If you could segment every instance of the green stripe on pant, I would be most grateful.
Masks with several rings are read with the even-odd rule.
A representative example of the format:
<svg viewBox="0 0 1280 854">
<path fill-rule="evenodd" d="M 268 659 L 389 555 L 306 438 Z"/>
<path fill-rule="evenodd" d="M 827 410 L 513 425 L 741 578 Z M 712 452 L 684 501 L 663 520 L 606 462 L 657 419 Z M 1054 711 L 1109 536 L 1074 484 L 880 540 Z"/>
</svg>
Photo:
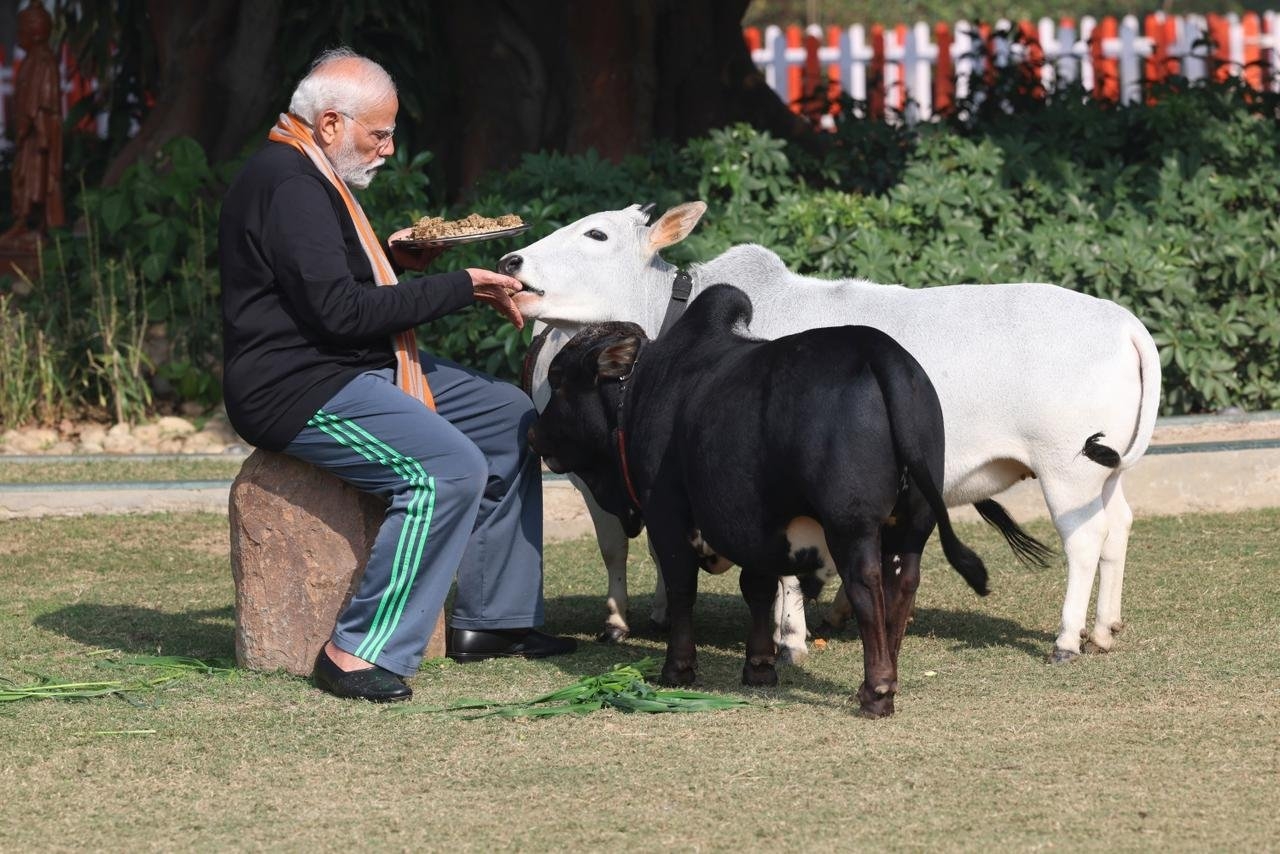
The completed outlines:
<svg viewBox="0 0 1280 854">
<path fill-rule="evenodd" d="M 406 519 L 397 543 L 391 580 L 379 602 L 368 633 L 354 654 L 367 661 L 375 661 L 400 620 L 419 567 L 429 532 L 435 501 L 435 479 L 427 475 L 418 461 L 404 456 L 360 427 L 355 422 L 330 415 L 321 410 L 307 423 L 325 432 L 369 461 L 388 466 L 412 485 L 415 494 L 406 511 Z"/>
</svg>

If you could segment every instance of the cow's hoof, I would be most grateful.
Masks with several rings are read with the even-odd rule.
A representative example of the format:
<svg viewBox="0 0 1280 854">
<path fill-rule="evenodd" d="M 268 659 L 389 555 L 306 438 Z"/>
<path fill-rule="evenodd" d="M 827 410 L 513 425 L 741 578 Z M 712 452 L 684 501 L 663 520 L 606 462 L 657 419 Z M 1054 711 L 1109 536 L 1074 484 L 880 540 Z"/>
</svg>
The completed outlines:
<svg viewBox="0 0 1280 854">
<path fill-rule="evenodd" d="M 1055 646 L 1048 660 L 1052 664 L 1060 664 L 1070 662 L 1079 657 L 1080 652 L 1066 649 Z"/>
<path fill-rule="evenodd" d="M 597 636 L 597 641 L 606 644 L 614 644 L 619 643 L 629 637 L 630 633 L 628 628 L 609 625 Z"/>
<path fill-rule="evenodd" d="M 749 660 L 744 666 L 742 674 L 742 684 L 755 687 L 775 687 L 778 683 L 777 669 L 769 663 L 753 664 Z"/>
<path fill-rule="evenodd" d="M 1095 628 L 1090 638 L 1089 650 L 1104 653 L 1109 652 L 1114 643 L 1114 637 L 1109 629 L 1099 628 Z"/>
<path fill-rule="evenodd" d="M 894 712 L 894 695 L 890 694 L 872 699 L 860 699 L 859 715 L 869 719 L 876 719 L 891 716 Z"/>
<path fill-rule="evenodd" d="M 659 678 L 660 683 L 666 686 L 687 686 L 693 684 L 695 680 L 695 672 L 693 668 L 689 667 L 681 668 L 668 665 L 663 668 Z"/>
<path fill-rule="evenodd" d="M 1118 634 L 1123 631 L 1126 625 L 1121 619 L 1110 624 L 1109 628 L 1113 634 Z"/>
</svg>

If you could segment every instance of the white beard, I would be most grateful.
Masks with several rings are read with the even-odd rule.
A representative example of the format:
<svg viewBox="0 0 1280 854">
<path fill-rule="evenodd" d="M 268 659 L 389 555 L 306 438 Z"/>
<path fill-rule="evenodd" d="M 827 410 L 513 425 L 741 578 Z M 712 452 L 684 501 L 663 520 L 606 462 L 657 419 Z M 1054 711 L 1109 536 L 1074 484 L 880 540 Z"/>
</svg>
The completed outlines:
<svg viewBox="0 0 1280 854">
<path fill-rule="evenodd" d="M 335 155 L 330 162 L 338 175 L 348 186 L 358 190 L 368 188 L 378 169 L 385 163 L 385 158 L 379 157 L 372 163 L 365 162 L 355 147 L 354 138 L 347 134 Z"/>
</svg>

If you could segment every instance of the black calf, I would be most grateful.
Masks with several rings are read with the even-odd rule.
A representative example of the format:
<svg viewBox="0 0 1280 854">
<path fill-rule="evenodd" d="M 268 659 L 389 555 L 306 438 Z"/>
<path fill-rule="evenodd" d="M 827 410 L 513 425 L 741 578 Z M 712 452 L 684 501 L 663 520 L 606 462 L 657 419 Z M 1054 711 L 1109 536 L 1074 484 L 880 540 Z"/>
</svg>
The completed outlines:
<svg viewBox="0 0 1280 854">
<path fill-rule="evenodd" d="M 733 330 L 751 319 L 751 303 L 742 292 L 725 284 L 707 288 L 666 336 L 651 343 L 634 324 L 601 324 L 580 332 L 553 360 L 549 377 L 553 397 L 531 431 L 531 444 L 553 470 L 578 473 L 603 507 L 621 516 L 633 537 L 645 523 L 668 590 L 671 627 L 663 680 L 682 685 L 693 681 L 696 653 L 691 622 L 700 560 L 707 547 L 741 567 L 740 587 L 753 617 L 742 681 L 755 685 L 776 683 L 771 617 L 777 577 L 835 566 L 853 605 L 864 647 L 864 681 L 857 695 L 864 715 L 892 714 L 898 653 L 918 585 L 920 554 L 936 523 L 947 559 L 981 595 L 987 593 L 985 565 L 954 534 L 940 493 L 943 474 L 943 416 L 931 383 L 916 361 L 887 335 L 867 326 L 818 329 L 766 342 L 744 338 Z"/>
</svg>

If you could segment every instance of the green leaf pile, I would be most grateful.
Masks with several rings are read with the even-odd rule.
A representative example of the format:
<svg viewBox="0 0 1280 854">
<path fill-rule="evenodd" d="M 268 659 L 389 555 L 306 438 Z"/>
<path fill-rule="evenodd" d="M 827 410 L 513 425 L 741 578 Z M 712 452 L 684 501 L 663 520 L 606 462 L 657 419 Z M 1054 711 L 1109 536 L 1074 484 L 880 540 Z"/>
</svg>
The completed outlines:
<svg viewBox="0 0 1280 854">
<path fill-rule="evenodd" d="M 402 707 L 392 710 L 397 714 L 434 713 L 477 713 L 458 715 L 468 720 L 494 716 L 511 718 L 520 717 L 546 717 L 565 714 L 585 714 L 607 708 L 628 712 L 664 713 L 716 711 L 740 708 L 750 704 L 745 700 L 686 690 L 653 688 L 646 680 L 658 673 L 657 659 L 649 657 L 631 664 L 616 665 L 607 673 L 582 678 L 568 686 L 532 699 L 505 703 L 485 700 L 463 700 L 447 706 L 426 708 Z"/>
</svg>

